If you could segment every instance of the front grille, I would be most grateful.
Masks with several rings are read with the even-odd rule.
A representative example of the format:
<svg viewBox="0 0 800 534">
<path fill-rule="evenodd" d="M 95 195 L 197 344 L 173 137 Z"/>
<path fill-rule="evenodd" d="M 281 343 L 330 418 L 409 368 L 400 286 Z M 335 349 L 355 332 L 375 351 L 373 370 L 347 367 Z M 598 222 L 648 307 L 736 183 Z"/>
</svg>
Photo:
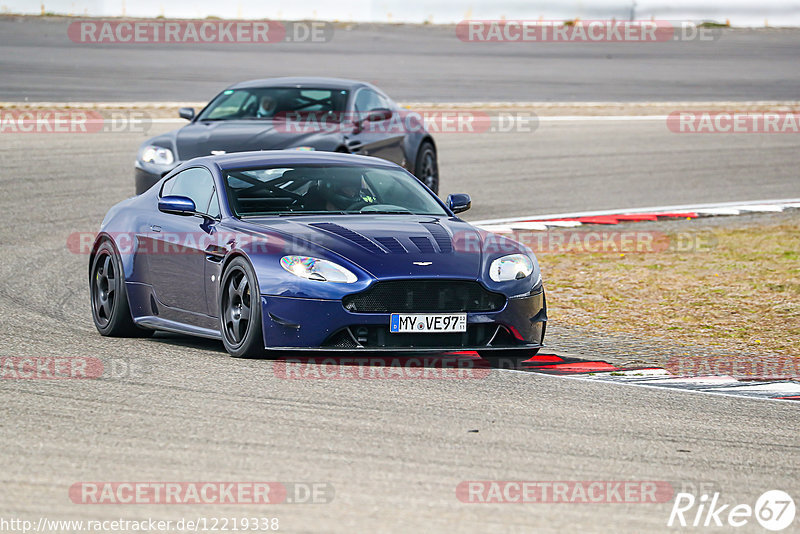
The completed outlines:
<svg viewBox="0 0 800 534">
<path fill-rule="evenodd" d="M 413 349 L 444 349 L 488 346 L 498 328 L 497 323 L 469 324 L 465 333 L 390 333 L 388 326 L 373 325 L 359 326 L 354 326 L 349 329 L 358 340 L 361 349 L 382 349 L 387 348 L 400 349 L 404 348 Z M 342 341 L 345 335 L 352 341 L 352 337 L 346 334 L 346 329 L 331 336 L 322 346 L 332 348 L 352 348 L 349 345 L 345 347 Z"/>
<path fill-rule="evenodd" d="M 379 281 L 366 291 L 344 297 L 343 304 L 348 311 L 359 313 L 401 313 L 406 312 L 425 313 L 482 312 L 497 311 L 505 307 L 506 299 L 504 295 L 487 291 L 479 282 L 467 281 L 425 280 Z"/>
<path fill-rule="evenodd" d="M 323 346 L 333 348 L 348 349 L 357 348 L 358 344 L 354 340 L 352 336 L 347 329 L 339 331 L 327 339 Z"/>
</svg>

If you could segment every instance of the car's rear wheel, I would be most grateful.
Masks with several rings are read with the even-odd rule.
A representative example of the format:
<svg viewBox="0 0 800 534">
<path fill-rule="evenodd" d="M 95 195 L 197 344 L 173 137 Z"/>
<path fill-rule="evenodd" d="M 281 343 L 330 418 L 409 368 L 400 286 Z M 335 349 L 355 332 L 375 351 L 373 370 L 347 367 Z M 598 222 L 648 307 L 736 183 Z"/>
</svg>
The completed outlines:
<svg viewBox="0 0 800 534">
<path fill-rule="evenodd" d="M 90 273 L 90 290 L 93 321 L 98 331 L 104 336 L 121 337 L 144 337 L 152 335 L 154 331 L 136 326 L 130 312 L 121 261 L 114 247 L 110 241 L 104 240 L 98 247 L 93 258 Z"/>
<path fill-rule="evenodd" d="M 515 349 L 491 351 L 478 351 L 479 355 L 493 367 L 507 369 L 519 369 L 522 363 L 536 355 L 539 351 L 538 347 L 531 349 Z"/>
<path fill-rule="evenodd" d="M 231 261 L 226 268 L 222 278 L 219 304 L 220 318 L 220 328 L 224 345 L 230 355 L 239 358 L 252 358 L 264 356 L 263 330 L 260 301 L 260 296 L 254 271 L 248 261 L 240 256 Z"/>
<path fill-rule="evenodd" d="M 424 141 L 420 147 L 417 156 L 415 167 L 415 176 L 430 189 L 438 195 L 439 183 L 438 162 L 436 152 L 433 146 L 429 141 Z"/>
</svg>

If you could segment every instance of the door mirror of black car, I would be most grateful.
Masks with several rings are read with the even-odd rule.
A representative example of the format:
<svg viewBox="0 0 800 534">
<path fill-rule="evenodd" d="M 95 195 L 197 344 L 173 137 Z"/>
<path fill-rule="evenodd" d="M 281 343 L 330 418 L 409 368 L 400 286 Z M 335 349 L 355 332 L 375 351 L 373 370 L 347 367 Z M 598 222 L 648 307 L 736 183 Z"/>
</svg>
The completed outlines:
<svg viewBox="0 0 800 534">
<path fill-rule="evenodd" d="M 452 194 L 447 196 L 447 206 L 455 213 L 460 213 L 469 210 L 471 206 L 471 200 L 470 195 L 466 194 Z"/>
<path fill-rule="evenodd" d="M 379 108 L 370 111 L 364 118 L 355 122 L 354 133 L 360 133 L 364 128 L 366 123 L 371 122 L 378 122 L 390 119 L 393 115 L 393 111 L 387 108 Z"/>
<path fill-rule="evenodd" d="M 377 122 L 390 119 L 393 115 L 393 111 L 387 108 L 379 108 L 370 111 L 367 116 L 365 120 L 371 122 Z"/>
<path fill-rule="evenodd" d="M 188 107 L 183 107 L 179 109 L 179 117 L 187 120 L 191 120 L 195 117 L 195 112 L 194 108 Z"/>
<path fill-rule="evenodd" d="M 168 213 L 187 216 L 196 214 L 196 208 L 192 199 L 184 196 L 165 196 L 160 198 L 158 204 L 158 209 L 164 213 Z"/>
</svg>

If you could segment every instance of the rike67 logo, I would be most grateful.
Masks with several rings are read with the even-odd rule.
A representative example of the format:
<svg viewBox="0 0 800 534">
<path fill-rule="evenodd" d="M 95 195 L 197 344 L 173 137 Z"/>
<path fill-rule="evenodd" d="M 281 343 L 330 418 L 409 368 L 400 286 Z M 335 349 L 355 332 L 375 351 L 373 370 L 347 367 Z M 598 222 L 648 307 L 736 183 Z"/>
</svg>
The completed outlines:
<svg viewBox="0 0 800 534">
<path fill-rule="evenodd" d="M 697 498 L 692 493 L 677 493 L 667 524 L 670 527 L 720 527 L 724 526 L 738 528 L 746 525 L 754 518 L 761 527 L 770 531 L 781 531 L 792 525 L 796 514 L 796 507 L 794 501 L 788 493 L 780 490 L 769 490 L 762 494 L 756 501 L 753 507 L 748 504 L 738 504 L 724 503 L 720 498 L 720 493 L 716 492 L 712 495 L 704 494 Z"/>
</svg>

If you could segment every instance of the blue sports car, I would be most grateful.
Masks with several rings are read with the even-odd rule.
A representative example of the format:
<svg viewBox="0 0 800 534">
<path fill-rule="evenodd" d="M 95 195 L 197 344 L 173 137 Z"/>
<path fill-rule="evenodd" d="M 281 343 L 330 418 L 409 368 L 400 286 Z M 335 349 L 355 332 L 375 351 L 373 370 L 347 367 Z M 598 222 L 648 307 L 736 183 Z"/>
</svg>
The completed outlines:
<svg viewBox="0 0 800 534">
<path fill-rule="evenodd" d="M 540 270 L 533 252 L 517 242 L 480 230 L 455 216 L 471 207 L 468 194 L 451 194 L 445 203 L 401 166 L 377 158 L 335 153 L 284 151 L 260 151 L 196 158 L 180 165 L 143 194 L 126 200 L 109 209 L 92 250 L 89 266 L 92 315 L 99 333 L 108 336 L 146 336 L 160 330 L 220 339 L 232 357 L 252 357 L 280 351 L 372 351 L 433 352 L 476 350 L 485 358 L 528 359 L 542 346 L 547 316 Z"/>
</svg>

